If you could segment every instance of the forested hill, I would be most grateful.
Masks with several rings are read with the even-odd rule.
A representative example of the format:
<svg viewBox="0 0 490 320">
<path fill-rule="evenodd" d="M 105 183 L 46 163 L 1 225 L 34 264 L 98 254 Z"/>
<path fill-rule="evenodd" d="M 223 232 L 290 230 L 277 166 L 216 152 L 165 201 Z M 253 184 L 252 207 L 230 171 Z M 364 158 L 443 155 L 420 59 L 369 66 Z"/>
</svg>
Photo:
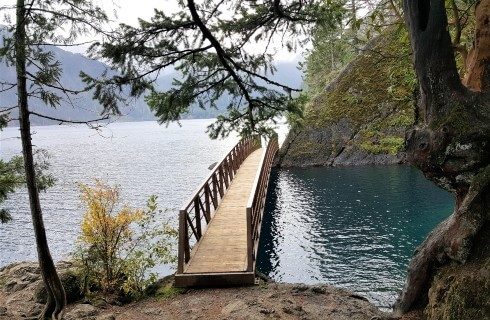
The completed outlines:
<svg viewBox="0 0 490 320">
<path fill-rule="evenodd" d="M 415 84 L 415 76 L 411 66 L 410 53 L 407 32 L 402 28 L 389 28 L 380 35 L 371 40 L 343 69 L 334 76 L 328 66 L 329 46 L 318 46 L 309 60 L 309 72 L 308 77 L 310 101 L 307 105 L 303 121 L 294 125 L 281 150 L 281 162 L 283 166 L 311 166 L 385 164 L 399 163 L 404 161 L 404 137 L 406 129 L 414 124 L 414 111 L 412 97 Z"/>
<path fill-rule="evenodd" d="M 70 120 L 90 120 L 98 117 L 102 108 L 92 98 L 92 93 L 86 92 L 70 98 L 70 101 L 62 101 L 59 107 L 55 109 L 47 106 L 40 100 L 31 99 L 30 104 L 32 110 L 48 116 Z M 89 59 L 79 54 L 75 54 L 56 47 L 51 48 L 57 60 L 61 62 L 63 72 L 60 81 L 66 89 L 79 89 L 84 87 L 79 75 L 81 70 L 92 76 L 100 75 L 108 67 L 101 62 Z M 156 119 L 142 97 L 130 103 L 120 111 L 125 115 L 117 120 L 123 121 L 142 121 Z M 276 64 L 278 69 L 275 78 L 291 86 L 300 87 L 302 82 L 301 72 L 297 68 L 297 61 L 292 62 L 280 62 Z M 208 109 L 204 110 L 196 106 L 187 114 L 183 116 L 187 119 L 200 118 L 213 118 L 225 111 L 226 98 L 223 98 L 218 109 Z M 4 63 L 0 63 L 0 81 L 15 82 L 15 66 L 8 66 Z M 0 102 L 2 106 L 12 106 L 16 104 L 17 95 L 14 89 L 4 92 L 0 92 Z M 158 87 L 164 89 L 170 88 L 173 78 L 177 76 L 177 72 L 165 72 L 158 80 Z M 53 124 L 57 122 L 32 116 L 32 123 L 38 125 Z"/>
</svg>

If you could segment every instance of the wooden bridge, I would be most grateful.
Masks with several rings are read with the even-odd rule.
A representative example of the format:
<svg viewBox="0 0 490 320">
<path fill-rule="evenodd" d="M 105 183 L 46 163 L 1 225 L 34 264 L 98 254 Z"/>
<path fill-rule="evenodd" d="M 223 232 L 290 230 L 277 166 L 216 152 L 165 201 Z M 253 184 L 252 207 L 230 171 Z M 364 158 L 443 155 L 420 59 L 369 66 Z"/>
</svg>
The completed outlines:
<svg viewBox="0 0 490 320">
<path fill-rule="evenodd" d="M 242 139 L 223 159 L 213 170 L 182 208 L 179 215 L 179 234 L 178 267 L 175 277 L 175 285 L 183 287 L 192 286 L 220 286 L 253 284 L 255 280 L 255 266 L 262 219 L 272 163 L 278 148 L 277 138 L 270 139 L 263 148 L 260 137 Z"/>
</svg>

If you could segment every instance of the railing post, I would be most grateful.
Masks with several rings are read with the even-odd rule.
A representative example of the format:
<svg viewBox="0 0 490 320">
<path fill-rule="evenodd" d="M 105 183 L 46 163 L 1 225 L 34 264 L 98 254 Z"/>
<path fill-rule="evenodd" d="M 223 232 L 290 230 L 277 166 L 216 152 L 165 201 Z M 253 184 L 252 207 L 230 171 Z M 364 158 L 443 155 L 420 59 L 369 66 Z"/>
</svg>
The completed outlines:
<svg viewBox="0 0 490 320">
<path fill-rule="evenodd" d="M 247 231 L 247 271 L 251 272 L 253 271 L 254 255 L 254 245 L 253 236 L 252 215 L 252 208 L 247 207 L 246 209 Z"/>
<path fill-rule="evenodd" d="M 224 181 L 226 188 L 227 189 L 228 189 L 230 181 L 231 181 L 229 174 L 229 159 L 230 158 L 226 157 L 223 163 Z"/>
<path fill-rule="evenodd" d="M 224 193 L 223 184 L 223 167 L 224 166 L 220 165 L 218 170 L 219 174 L 219 187 L 220 197 L 223 197 Z"/>
<path fill-rule="evenodd" d="M 233 168 L 235 176 L 238 169 L 238 166 L 237 151 L 235 147 L 233 150 Z"/>
<path fill-rule="evenodd" d="M 210 198 L 210 190 L 209 185 L 207 182 L 205 185 L 205 214 L 206 222 L 208 225 L 211 217 Z"/>
<path fill-rule="evenodd" d="M 188 241 L 187 236 L 188 233 L 186 221 L 186 211 L 184 210 L 180 210 L 179 215 L 179 233 L 178 254 L 178 262 L 177 273 L 183 273 L 184 269 L 185 259 L 185 242 Z"/>
<path fill-rule="evenodd" d="M 241 166 L 241 165 L 243 161 L 243 145 L 240 145 L 239 149 L 238 147 L 238 162 L 240 166 Z"/>
<path fill-rule="evenodd" d="M 231 181 L 234 177 L 234 171 L 233 167 L 234 165 L 233 158 L 233 154 L 231 153 L 229 157 L 228 169 L 229 171 L 230 181 L 231 183 Z"/>
<path fill-rule="evenodd" d="M 200 214 L 199 199 L 198 200 L 199 195 L 198 194 L 194 200 L 195 215 L 196 231 L 197 233 L 196 235 L 198 242 L 202 236 L 201 218 Z"/>
<path fill-rule="evenodd" d="M 218 205 L 218 183 L 216 178 L 216 174 L 213 174 L 212 178 L 213 188 L 213 205 L 215 210 L 217 209 Z"/>
</svg>

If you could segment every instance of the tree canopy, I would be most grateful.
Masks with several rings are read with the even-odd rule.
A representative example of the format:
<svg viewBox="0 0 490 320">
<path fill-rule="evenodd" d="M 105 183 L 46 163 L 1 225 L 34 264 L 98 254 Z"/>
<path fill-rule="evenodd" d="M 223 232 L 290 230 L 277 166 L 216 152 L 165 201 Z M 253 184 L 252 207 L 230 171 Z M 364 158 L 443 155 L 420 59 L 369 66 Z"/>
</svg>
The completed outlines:
<svg viewBox="0 0 490 320">
<path fill-rule="evenodd" d="M 279 116 L 291 113 L 300 113 L 300 104 L 294 102 L 295 92 L 299 92 L 301 88 L 294 88 L 270 79 L 275 70 L 273 60 L 278 44 L 292 50 L 306 43 L 314 24 L 333 25 L 340 23 L 342 7 L 339 1 L 320 2 L 316 1 L 255 1 L 251 2 L 208 0 L 198 4 L 191 0 L 179 2 L 179 9 L 176 13 L 168 14 L 160 10 L 155 10 L 154 16 L 148 21 L 140 19 L 138 27 L 121 24 L 117 31 L 103 42 L 92 47 L 92 56 L 107 59 L 121 74 L 99 80 L 83 75 L 86 82 L 96 90 L 96 97 L 101 101 L 113 101 L 122 84 L 131 84 L 131 95 L 140 95 L 149 90 L 146 100 L 162 124 L 177 120 L 195 103 L 202 108 L 214 107 L 221 96 L 229 96 L 228 113 L 218 117 L 217 122 L 209 127 L 211 137 L 225 136 L 235 129 L 243 135 L 271 133 L 269 122 Z M 167 91 L 161 91 L 153 83 L 165 68 L 174 68 L 181 76 L 173 80 L 173 87 Z"/>
</svg>

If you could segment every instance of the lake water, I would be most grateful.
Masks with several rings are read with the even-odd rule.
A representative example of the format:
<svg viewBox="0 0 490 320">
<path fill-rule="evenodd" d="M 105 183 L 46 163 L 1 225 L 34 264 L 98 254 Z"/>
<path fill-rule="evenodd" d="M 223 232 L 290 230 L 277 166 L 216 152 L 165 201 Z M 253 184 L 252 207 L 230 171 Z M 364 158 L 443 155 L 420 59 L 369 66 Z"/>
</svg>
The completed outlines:
<svg viewBox="0 0 490 320">
<path fill-rule="evenodd" d="M 236 138 L 218 141 L 209 139 L 205 132 L 207 126 L 212 120 L 184 120 L 181 127 L 175 124 L 167 128 L 154 122 L 116 123 L 98 133 L 83 126 L 56 126 L 34 127 L 33 145 L 48 150 L 51 155 L 51 171 L 57 179 L 55 186 L 42 195 L 42 204 L 47 233 L 52 253 L 56 259 L 65 259 L 73 247 L 79 231 L 83 209 L 79 196 L 78 183 L 93 183 L 94 179 L 100 179 L 114 185 L 119 184 L 123 201 L 133 207 L 143 208 L 149 196 L 154 194 L 158 196 L 159 207 L 167 211 L 165 216 L 175 222 L 176 213 L 186 199 L 209 172 L 208 167 L 226 154 L 236 142 Z M 33 245 L 33 234 L 26 191 L 21 190 L 12 196 L 6 205 L 10 210 L 14 219 L 11 223 L 0 225 L 0 266 L 19 260 L 36 260 L 36 251 Z M 21 151 L 18 128 L 7 128 L 1 135 L 1 157 L 7 159 Z"/>
<path fill-rule="evenodd" d="M 258 259 L 258 270 L 278 281 L 310 283 L 328 283 L 360 293 L 381 308 L 390 308 L 404 284 L 408 262 L 414 250 L 435 226 L 452 212 L 453 200 L 450 194 L 436 187 L 417 170 L 408 166 L 369 166 L 365 167 L 331 168 L 287 169 L 273 171 L 267 200 Z"/>
<path fill-rule="evenodd" d="M 416 170 L 407 166 L 381 167 L 287 169 L 273 172 L 264 220 L 259 252 L 258 269 L 279 281 L 313 283 L 324 282 L 350 289 L 367 297 L 379 306 L 386 307 L 392 303 L 397 292 L 402 287 L 408 261 L 414 249 L 435 225 L 451 212 L 453 204 L 451 196 L 432 185 Z M 144 207 L 149 196 L 155 193 L 159 198 L 160 208 L 166 210 L 162 220 L 170 219 L 176 225 L 177 211 L 209 171 L 208 166 L 223 157 L 237 141 L 236 137 L 215 141 L 208 139 L 204 129 L 212 120 L 184 120 L 181 125 L 160 126 L 153 122 L 117 123 L 98 133 L 81 126 L 57 126 L 35 127 L 34 144 L 51 152 L 51 171 L 57 179 L 56 185 L 41 196 L 50 248 L 55 259 L 67 258 L 77 238 L 83 211 L 79 197 L 77 182 L 90 183 L 96 178 L 120 186 L 123 201 L 134 207 Z M 15 219 L 11 222 L 0 226 L 0 267 L 15 261 L 36 260 L 36 254 L 26 192 L 22 189 L 10 197 L 6 204 Z M 0 136 L 0 158 L 7 159 L 21 151 L 18 128 L 7 128 Z M 171 273 L 171 266 L 161 266 L 161 273 Z"/>
</svg>

